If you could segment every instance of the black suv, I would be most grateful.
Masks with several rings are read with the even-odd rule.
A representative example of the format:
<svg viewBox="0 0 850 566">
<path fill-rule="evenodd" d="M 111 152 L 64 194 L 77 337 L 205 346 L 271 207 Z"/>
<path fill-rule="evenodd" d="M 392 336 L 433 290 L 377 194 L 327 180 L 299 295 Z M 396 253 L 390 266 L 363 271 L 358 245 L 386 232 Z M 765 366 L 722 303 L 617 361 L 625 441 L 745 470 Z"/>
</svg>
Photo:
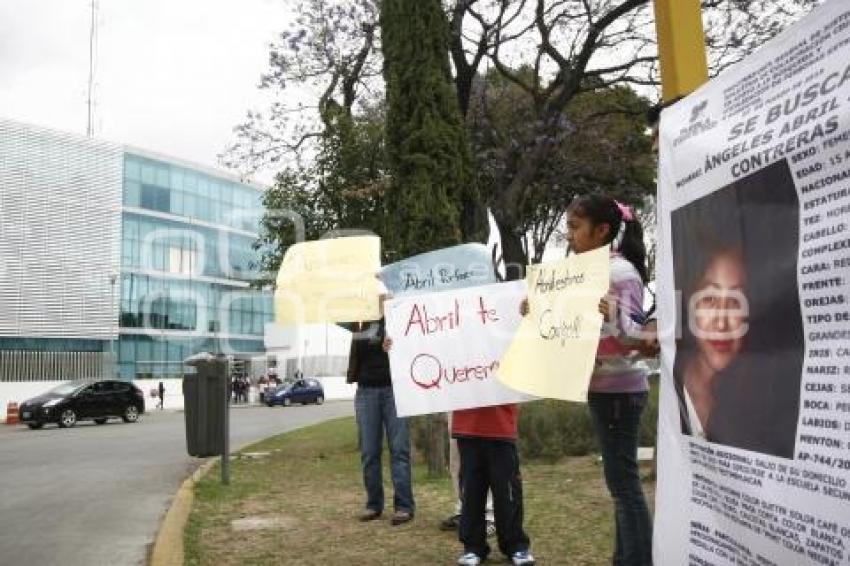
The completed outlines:
<svg viewBox="0 0 850 566">
<path fill-rule="evenodd" d="M 59 427 L 65 428 L 74 426 L 79 420 L 92 420 L 98 424 L 104 424 L 109 417 L 120 417 L 126 422 L 136 422 L 145 409 L 144 396 L 141 390 L 130 382 L 117 380 L 104 380 L 100 381 L 79 381 L 65 383 L 37 397 L 25 401 L 19 408 L 21 422 L 25 423 L 32 429 L 39 429 L 46 423 L 57 423 Z"/>
</svg>

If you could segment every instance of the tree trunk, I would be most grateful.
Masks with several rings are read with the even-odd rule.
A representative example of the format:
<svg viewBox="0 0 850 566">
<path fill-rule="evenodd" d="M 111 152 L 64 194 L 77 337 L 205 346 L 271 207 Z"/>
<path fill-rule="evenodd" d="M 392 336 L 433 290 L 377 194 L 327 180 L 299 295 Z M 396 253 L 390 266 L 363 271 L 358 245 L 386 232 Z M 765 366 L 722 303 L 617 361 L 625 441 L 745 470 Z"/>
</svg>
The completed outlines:
<svg viewBox="0 0 850 566">
<path fill-rule="evenodd" d="M 526 267 L 528 262 L 527 255 L 522 236 L 511 226 L 505 224 L 498 216 L 494 214 L 500 234 L 502 247 L 502 258 L 505 264 L 505 281 L 511 281 L 525 278 Z"/>
<path fill-rule="evenodd" d="M 431 477 L 441 477 L 445 475 L 447 470 L 446 451 L 448 444 L 448 434 L 446 417 L 444 413 L 430 414 L 427 418 L 429 436 L 428 441 L 428 452 L 427 456 L 428 464 L 428 475 Z"/>
</svg>

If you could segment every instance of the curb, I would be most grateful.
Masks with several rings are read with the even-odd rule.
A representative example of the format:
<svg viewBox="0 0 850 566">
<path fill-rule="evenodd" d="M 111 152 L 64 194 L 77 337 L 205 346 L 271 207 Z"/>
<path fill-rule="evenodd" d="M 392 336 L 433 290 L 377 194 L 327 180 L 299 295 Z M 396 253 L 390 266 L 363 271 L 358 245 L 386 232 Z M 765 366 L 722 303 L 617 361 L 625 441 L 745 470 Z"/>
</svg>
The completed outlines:
<svg viewBox="0 0 850 566">
<path fill-rule="evenodd" d="M 194 497 L 194 484 L 206 475 L 214 464 L 221 459 L 217 455 L 208 459 L 183 482 L 173 498 L 172 502 L 161 523 L 154 542 L 148 563 L 151 566 L 184 566 L 184 557 L 183 532 L 191 510 Z"/>
</svg>

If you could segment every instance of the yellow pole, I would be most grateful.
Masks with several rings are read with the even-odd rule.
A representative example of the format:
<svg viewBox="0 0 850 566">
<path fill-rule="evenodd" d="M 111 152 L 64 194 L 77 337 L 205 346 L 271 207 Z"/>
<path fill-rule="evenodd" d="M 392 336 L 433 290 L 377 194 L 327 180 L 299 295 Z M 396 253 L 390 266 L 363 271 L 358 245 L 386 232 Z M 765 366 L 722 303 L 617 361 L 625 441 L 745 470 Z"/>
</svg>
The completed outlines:
<svg viewBox="0 0 850 566">
<path fill-rule="evenodd" d="M 708 80 L 706 50 L 701 15 L 700 0 L 654 0 L 662 85 L 662 98 L 665 103 L 688 94 Z"/>
</svg>

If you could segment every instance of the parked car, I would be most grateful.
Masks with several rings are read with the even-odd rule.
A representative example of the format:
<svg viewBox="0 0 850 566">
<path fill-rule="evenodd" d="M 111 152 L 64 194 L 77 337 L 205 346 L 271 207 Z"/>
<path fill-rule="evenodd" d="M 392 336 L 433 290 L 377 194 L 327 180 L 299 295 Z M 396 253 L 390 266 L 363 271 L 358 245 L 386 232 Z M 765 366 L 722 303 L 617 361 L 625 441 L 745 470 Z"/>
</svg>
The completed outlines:
<svg viewBox="0 0 850 566">
<path fill-rule="evenodd" d="M 24 401 L 19 408 L 21 422 L 25 423 L 32 429 L 39 429 L 46 423 L 56 423 L 59 427 L 66 428 L 74 426 L 78 421 L 91 420 L 98 424 L 103 424 L 111 417 L 121 418 L 126 422 L 136 422 L 141 414 L 145 412 L 144 393 L 132 383 L 118 380 L 102 380 L 100 381 L 75 381 L 62 384 L 37 397 Z"/>
<path fill-rule="evenodd" d="M 303 404 L 310 403 L 322 404 L 324 400 L 324 392 L 321 384 L 317 379 L 300 379 L 289 385 L 282 385 L 266 396 L 265 402 L 270 407 L 277 405 L 289 406 L 293 403 L 299 403 Z"/>
</svg>

